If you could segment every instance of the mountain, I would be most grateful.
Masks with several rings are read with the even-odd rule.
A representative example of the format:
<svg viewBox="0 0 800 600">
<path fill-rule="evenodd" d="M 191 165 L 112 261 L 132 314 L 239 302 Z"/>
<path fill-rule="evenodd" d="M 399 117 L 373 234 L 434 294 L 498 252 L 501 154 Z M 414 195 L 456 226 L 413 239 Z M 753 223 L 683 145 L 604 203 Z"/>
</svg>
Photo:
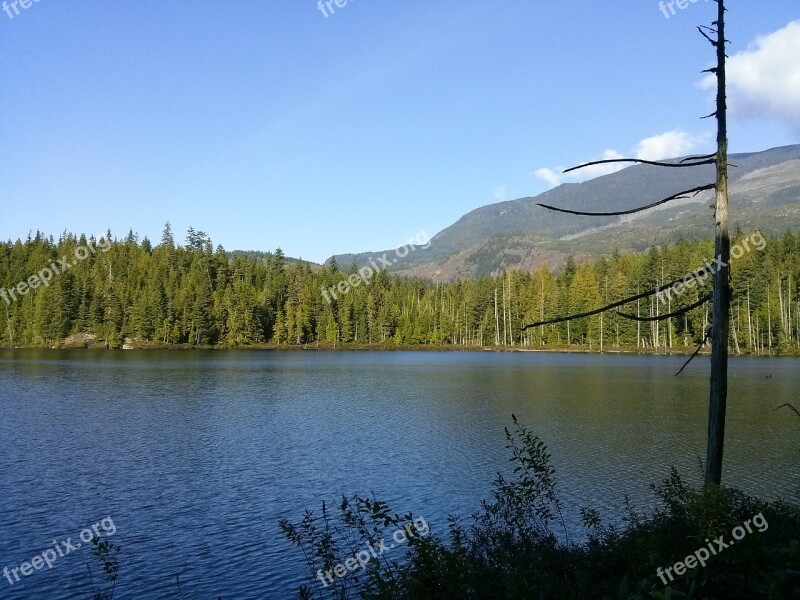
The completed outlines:
<svg viewBox="0 0 800 600">
<path fill-rule="evenodd" d="M 691 199 L 675 201 L 639 214 L 622 217 L 584 217 L 555 212 L 539 207 L 538 202 L 573 210 L 609 211 L 626 210 L 651 203 L 681 191 L 715 182 L 714 165 L 680 169 L 661 168 L 647 165 L 637 165 L 582 183 L 564 184 L 537 196 L 491 204 L 472 211 L 433 237 L 429 249 L 418 249 L 391 266 L 391 271 L 441 280 L 478 276 L 507 268 L 532 270 L 545 263 L 558 268 L 570 254 L 580 258 L 609 254 L 615 251 L 642 251 L 654 245 L 669 244 L 681 238 L 696 239 L 713 236 L 713 191 L 704 192 Z M 791 228 L 800 229 L 800 144 L 763 151 L 730 156 L 731 223 L 745 230 L 759 229 L 764 233 L 780 234 Z M 370 258 L 383 255 L 383 251 L 335 256 L 340 265 L 367 264 Z"/>
</svg>

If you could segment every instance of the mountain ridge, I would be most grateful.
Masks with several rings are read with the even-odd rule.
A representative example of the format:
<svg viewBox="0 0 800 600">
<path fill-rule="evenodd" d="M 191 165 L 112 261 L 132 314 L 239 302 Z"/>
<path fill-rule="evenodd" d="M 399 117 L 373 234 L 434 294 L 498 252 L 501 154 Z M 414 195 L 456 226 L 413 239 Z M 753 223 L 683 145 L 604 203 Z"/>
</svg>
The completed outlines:
<svg viewBox="0 0 800 600">
<path fill-rule="evenodd" d="M 713 191 L 704 192 L 690 199 L 676 201 L 627 217 L 584 217 L 555 212 L 539 207 L 539 202 L 577 211 L 627 210 L 648 204 L 682 191 L 714 182 L 714 165 L 679 169 L 635 164 L 620 171 L 580 183 L 566 183 L 537 195 L 485 205 L 467 213 L 431 238 L 431 248 L 414 252 L 396 262 L 389 270 L 408 275 L 443 280 L 480 276 L 509 268 L 532 270 L 545 263 L 557 269 L 571 254 L 577 258 L 602 256 L 616 251 L 643 251 L 651 246 L 672 243 L 681 238 L 696 239 L 713 235 L 713 220 L 709 205 L 713 199 Z M 800 148 L 800 144 L 773 148 L 759 152 L 737 153 L 730 156 L 731 219 L 733 227 L 760 228 L 765 233 L 783 233 L 786 229 L 800 226 Z M 382 251 L 335 255 L 338 264 L 347 266 L 354 260 L 361 267 Z M 667 162 L 677 162 L 686 157 L 680 157 Z"/>
</svg>

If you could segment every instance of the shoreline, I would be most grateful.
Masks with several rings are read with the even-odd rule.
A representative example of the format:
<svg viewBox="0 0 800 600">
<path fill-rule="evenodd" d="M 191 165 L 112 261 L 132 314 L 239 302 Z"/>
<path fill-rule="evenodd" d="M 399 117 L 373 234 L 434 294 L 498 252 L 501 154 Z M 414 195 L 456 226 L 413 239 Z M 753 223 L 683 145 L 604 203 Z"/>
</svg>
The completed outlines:
<svg viewBox="0 0 800 600">
<path fill-rule="evenodd" d="M 234 347 L 220 346 L 198 346 L 187 344 L 177 344 L 173 345 L 133 341 L 117 347 L 108 347 L 103 343 L 73 344 L 61 344 L 57 346 L 26 345 L 18 346 L 0 346 L 0 350 L 96 350 L 119 351 L 157 351 L 161 350 L 190 352 L 199 350 L 206 351 L 310 351 L 333 352 L 345 351 L 372 352 L 469 352 L 512 353 L 575 354 L 600 355 L 688 356 L 695 352 L 696 347 L 683 347 L 668 349 L 638 348 L 605 348 L 573 346 L 525 347 L 471 347 L 428 345 L 411 345 L 359 344 L 335 345 L 323 344 L 258 344 Z M 768 358 L 800 356 L 799 351 L 781 352 L 776 351 L 768 355 L 745 352 L 728 354 L 730 356 Z M 698 356 L 707 357 L 711 355 L 710 349 L 699 352 Z"/>
</svg>

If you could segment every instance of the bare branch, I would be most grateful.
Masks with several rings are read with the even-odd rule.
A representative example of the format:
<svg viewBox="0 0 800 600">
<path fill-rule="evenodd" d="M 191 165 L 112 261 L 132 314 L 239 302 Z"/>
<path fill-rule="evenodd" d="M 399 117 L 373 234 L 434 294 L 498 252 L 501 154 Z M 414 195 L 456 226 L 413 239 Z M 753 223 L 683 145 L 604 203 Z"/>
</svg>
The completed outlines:
<svg viewBox="0 0 800 600">
<path fill-rule="evenodd" d="M 708 184 L 689 190 L 683 191 L 661 200 L 645 206 L 623 211 L 605 212 L 596 212 L 576 211 L 555 207 L 540 203 L 537 204 L 544 208 L 558 212 L 583 216 L 622 216 L 640 212 L 662 205 L 674 200 L 690 198 L 684 194 L 692 194 L 695 196 L 701 192 L 717 188 L 715 184 Z"/>
<path fill-rule="evenodd" d="M 651 322 L 662 321 L 685 314 L 709 301 L 713 298 L 713 295 L 708 294 L 690 306 L 686 307 L 674 312 L 653 317 L 641 317 L 620 312 L 617 313 L 622 317 L 633 321 L 644 322 Z"/>
<path fill-rule="evenodd" d="M 704 338 L 690 358 L 686 362 L 679 371 L 675 375 L 676 377 L 680 375 L 698 355 L 707 342 L 711 334 L 712 330 L 710 327 L 706 333 Z"/>
<path fill-rule="evenodd" d="M 539 326 L 550 325 L 590 317 L 608 311 L 619 306 L 626 304 L 640 298 L 634 297 L 605 307 L 584 313 L 577 314 L 564 317 L 555 318 L 527 325 L 522 328 L 522 331 Z M 654 290 L 651 295 L 658 292 Z M 647 297 L 647 295 L 643 295 L 642 297 Z"/>
<path fill-rule="evenodd" d="M 686 157 L 679 162 L 684 162 L 697 160 L 712 159 L 716 159 L 717 153 L 712 153 L 704 155 Z M 713 161 L 716 162 L 716 160 Z"/>
<path fill-rule="evenodd" d="M 672 168 L 685 168 L 717 163 L 715 159 L 716 154 L 694 158 L 687 158 L 677 163 L 628 158 L 616 159 L 608 159 L 589 162 L 564 170 L 563 173 L 568 173 L 588 167 L 605 164 L 622 163 L 633 163 Z M 695 162 L 687 163 L 687 161 L 697 161 Z"/>
<path fill-rule="evenodd" d="M 522 329 L 522 331 L 535 327 L 560 323 L 593 316 L 636 301 L 642 299 L 658 294 L 678 284 L 681 284 L 692 278 L 702 277 L 707 272 L 707 267 L 704 266 L 688 276 L 658 287 L 652 290 L 635 295 L 589 312 L 550 319 L 526 325 Z"/>
<path fill-rule="evenodd" d="M 701 35 L 712 44 L 715 48 L 719 46 L 719 41 L 713 39 L 703 30 L 707 30 L 713 33 L 717 33 L 717 31 L 709 27 L 705 26 L 698 26 L 697 28 Z"/>
</svg>

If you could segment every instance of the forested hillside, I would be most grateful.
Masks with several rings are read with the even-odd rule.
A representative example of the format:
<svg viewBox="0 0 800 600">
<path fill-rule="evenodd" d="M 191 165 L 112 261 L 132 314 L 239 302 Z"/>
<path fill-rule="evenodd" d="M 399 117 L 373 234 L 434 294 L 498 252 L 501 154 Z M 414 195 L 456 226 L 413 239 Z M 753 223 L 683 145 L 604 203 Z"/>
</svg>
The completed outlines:
<svg viewBox="0 0 800 600">
<path fill-rule="evenodd" d="M 168 226 L 157 246 L 132 234 L 118 241 L 109 234 L 98 240 L 65 233 L 58 241 L 39 234 L 27 240 L 0 244 L 0 343 L 5 346 L 50 346 L 94 344 L 117 348 L 127 341 L 134 344 L 241 347 L 255 344 L 339 346 L 345 344 L 401 346 L 426 345 L 453 347 L 561 347 L 681 349 L 701 342 L 710 321 L 708 305 L 661 324 L 632 322 L 613 313 L 573 322 L 521 331 L 524 324 L 573 312 L 589 310 L 682 277 L 701 268 L 714 253 L 711 242 L 683 242 L 639 254 L 615 254 L 592 263 L 577 264 L 571 259 L 559 274 L 543 266 L 532 274 L 509 271 L 490 277 L 444 284 L 404 278 L 382 271 L 329 304 L 321 293 L 354 273 L 356 267 L 331 264 L 313 271 L 308 263 L 290 263 L 279 250 L 261 260 L 215 248 L 207 235 L 190 229 L 185 245 L 177 245 Z M 732 352 L 782 352 L 800 349 L 800 237 L 788 232 L 780 238 L 767 238 L 763 251 L 753 248 L 734 262 Z M 661 300 L 649 299 L 625 307 L 623 312 L 644 316 L 663 314 L 691 304 L 707 293 L 711 278 L 703 284 Z M 43 286 L 19 287 L 44 269 L 60 266 L 58 260 L 69 262 Z M 752 232 L 737 232 L 735 243 Z"/>
</svg>

